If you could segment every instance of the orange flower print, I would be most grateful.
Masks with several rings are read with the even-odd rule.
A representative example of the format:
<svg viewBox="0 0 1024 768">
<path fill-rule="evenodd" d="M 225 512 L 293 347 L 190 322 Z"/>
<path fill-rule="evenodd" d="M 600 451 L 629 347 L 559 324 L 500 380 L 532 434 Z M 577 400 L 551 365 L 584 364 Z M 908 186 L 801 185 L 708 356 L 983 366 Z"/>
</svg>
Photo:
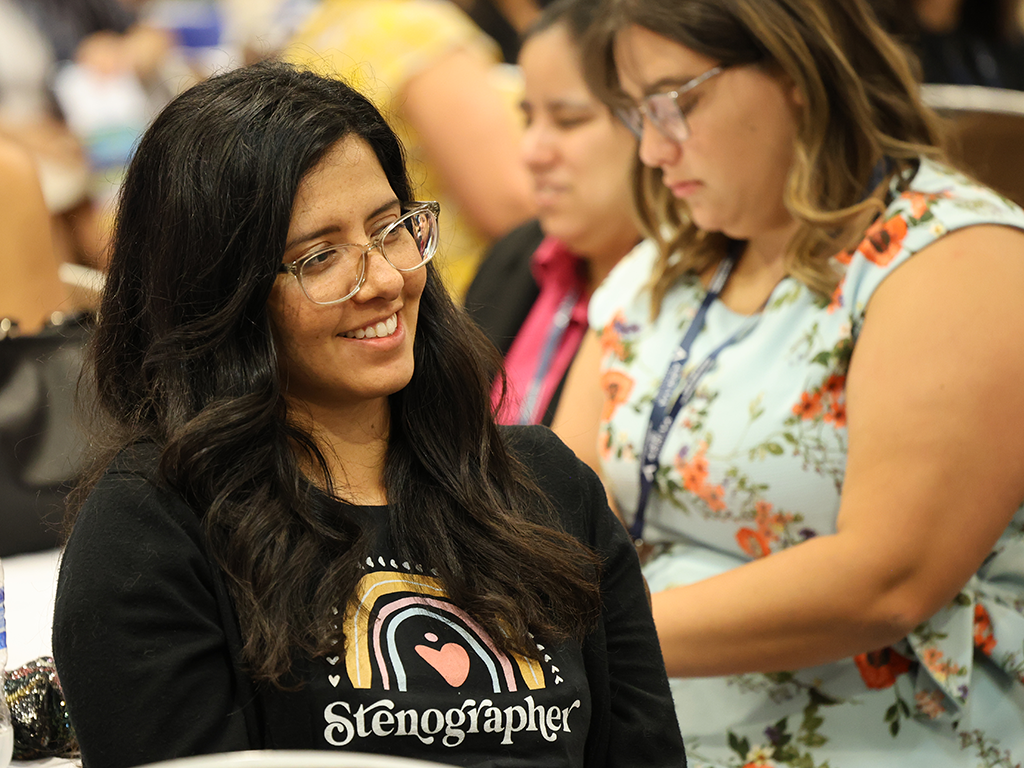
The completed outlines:
<svg viewBox="0 0 1024 768">
<path fill-rule="evenodd" d="M 815 419 L 822 411 L 821 392 L 809 393 L 804 391 L 801 395 L 801 401 L 792 407 L 793 413 L 802 419 L 807 420 Z"/>
<path fill-rule="evenodd" d="M 910 660 L 888 647 L 883 649 L 857 655 L 854 659 L 865 685 L 871 689 L 884 689 L 894 685 L 897 677 L 909 671 L 911 664 Z"/>
<path fill-rule="evenodd" d="M 702 471 L 700 467 L 694 462 L 685 465 L 682 472 L 684 488 L 692 493 L 698 494 L 703 491 L 703 482 L 706 475 L 706 469 Z"/>
<path fill-rule="evenodd" d="M 627 400 L 633 388 L 634 382 L 628 375 L 616 370 L 608 370 L 601 375 L 600 385 L 605 394 L 605 398 L 600 421 L 605 422 L 610 421 L 616 409 Z"/>
<path fill-rule="evenodd" d="M 936 193 L 925 193 L 917 191 L 909 190 L 900 195 L 905 199 L 909 200 L 911 204 L 911 216 L 915 219 L 919 219 L 925 214 L 932 203 L 939 199 L 946 198 L 950 196 L 948 192 Z"/>
<path fill-rule="evenodd" d="M 944 661 L 943 653 L 939 649 L 932 647 L 924 650 L 920 657 L 923 664 L 927 667 L 933 678 L 939 682 L 944 682 L 952 675 L 956 675 L 961 671 L 961 667 L 956 663 L 949 661 Z"/>
<path fill-rule="evenodd" d="M 724 488 L 720 485 L 714 486 L 707 486 L 701 497 L 713 512 L 720 512 L 726 509 L 726 505 L 724 498 L 725 493 Z"/>
<path fill-rule="evenodd" d="M 793 521 L 792 515 L 773 512 L 773 504 L 763 499 L 757 501 L 755 505 L 755 522 L 759 533 L 770 543 L 778 540 L 779 536 L 785 529 L 786 524 Z"/>
<path fill-rule="evenodd" d="M 746 761 L 741 768 L 776 768 L 776 764 L 773 759 L 773 748 L 766 746 L 759 746 L 750 749 L 745 758 Z"/>
<path fill-rule="evenodd" d="M 698 446 L 691 460 L 687 460 L 687 449 L 683 449 L 675 458 L 674 464 L 676 470 L 682 478 L 684 489 L 697 496 L 714 512 L 720 512 L 726 510 L 725 491 L 723 485 L 711 485 L 707 483 L 709 465 L 705 455 L 708 447 L 707 443 L 702 441 Z"/>
<path fill-rule="evenodd" d="M 938 691 L 924 692 L 926 691 L 920 691 L 915 694 L 915 700 L 918 710 L 932 719 L 937 718 L 946 711 L 943 705 L 943 694 Z"/>
<path fill-rule="evenodd" d="M 685 461 L 685 451 L 680 453 L 675 460 L 676 469 L 683 478 L 683 485 L 686 490 L 697 495 L 705 494 L 705 483 L 708 473 L 708 463 L 705 457 L 707 446 L 706 442 L 701 442 L 692 460 Z"/>
<path fill-rule="evenodd" d="M 609 428 L 601 431 L 598 438 L 598 448 L 601 459 L 608 460 L 611 454 L 612 438 L 611 429 Z"/>
<path fill-rule="evenodd" d="M 977 648 L 987 655 L 991 656 L 992 652 L 996 646 L 997 642 L 994 636 L 990 616 L 986 608 L 980 604 L 976 604 L 974 611 L 974 643 Z"/>
<path fill-rule="evenodd" d="M 602 329 L 599 335 L 599 341 L 602 355 L 610 353 L 614 354 L 616 358 L 621 359 L 624 357 L 624 350 L 618 330 L 618 326 L 621 325 L 624 320 L 621 313 L 617 313 L 613 319 Z"/>
<path fill-rule="evenodd" d="M 911 200 L 911 214 L 913 218 L 918 219 L 927 211 L 929 197 L 921 192 L 909 191 L 903 194 L 903 198 Z"/>
<path fill-rule="evenodd" d="M 845 402 L 833 402 L 829 411 L 825 413 L 823 418 L 827 422 L 833 423 L 837 428 L 846 426 L 846 407 Z"/>
<path fill-rule="evenodd" d="M 770 519 L 771 512 L 774 506 L 768 501 L 762 499 L 755 502 L 755 519 L 760 527 L 765 524 L 766 521 Z"/>
<path fill-rule="evenodd" d="M 766 557 L 771 554 L 770 544 L 767 537 L 760 531 L 754 530 L 748 527 L 744 527 L 739 530 L 736 535 L 736 539 L 739 546 L 745 553 L 754 558 Z"/>
<path fill-rule="evenodd" d="M 837 285 L 831 296 L 830 301 L 826 309 L 829 315 L 842 308 L 844 304 L 842 296 L 845 282 L 845 276 Z"/>
<path fill-rule="evenodd" d="M 620 332 L 632 333 L 638 330 L 638 326 L 629 326 L 625 317 L 620 310 L 601 331 L 599 335 L 599 340 L 602 356 L 610 353 L 614 355 L 617 360 L 624 361 L 627 357 L 627 351 Z"/>
<path fill-rule="evenodd" d="M 907 233 L 908 228 L 905 220 L 897 215 L 885 222 L 879 218 L 866 230 L 865 237 L 857 249 L 869 260 L 879 266 L 887 266 L 901 249 L 903 240 Z"/>
<path fill-rule="evenodd" d="M 825 381 L 821 388 L 822 393 L 827 394 L 833 398 L 838 397 L 844 392 L 845 386 L 845 375 L 833 374 Z"/>
<path fill-rule="evenodd" d="M 785 531 L 786 525 L 794 520 L 792 515 L 773 511 L 773 505 L 768 501 L 761 499 L 756 502 L 754 518 L 756 529 L 742 528 L 737 533 L 736 539 L 742 550 L 752 557 L 762 557 L 771 554 L 771 545 L 779 540 L 781 534 Z"/>
</svg>

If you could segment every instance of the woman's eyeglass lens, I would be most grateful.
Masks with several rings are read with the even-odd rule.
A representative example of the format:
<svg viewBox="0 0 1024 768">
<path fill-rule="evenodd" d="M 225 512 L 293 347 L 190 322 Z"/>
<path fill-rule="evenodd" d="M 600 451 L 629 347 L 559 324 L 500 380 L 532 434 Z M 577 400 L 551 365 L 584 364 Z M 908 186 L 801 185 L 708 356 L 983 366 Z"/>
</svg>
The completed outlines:
<svg viewBox="0 0 1024 768">
<path fill-rule="evenodd" d="M 366 245 L 345 244 L 326 247 L 289 264 L 283 264 L 281 270 L 295 275 L 305 295 L 314 303 L 325 305 L 340 303 L 355 295 L 365 280 L 367 254 L 376 247 L 392 267 L 401 272 L 411 272 L 423 266 L 432 259 L 436 252 L 438 243 L 438 221 L 439 205 L 435 202 L 411 203 L 405 213 L 382 230 Z"/>
<path fill-rule="evenodd" d="M 686 141 L 690 136 L 690 130 L 680 105 L 680 98 L 699 85 L 723 71 L 724 66 L 716 66 L 686 83 L 676 90 L 648 95 L 639 104 L 620 108 L 617 112 L 618 117 L 633 133 L 638 139 L 642 138 L 645 115 L 656 129 L 666 137 L 678 143 Z"/>
</svg>

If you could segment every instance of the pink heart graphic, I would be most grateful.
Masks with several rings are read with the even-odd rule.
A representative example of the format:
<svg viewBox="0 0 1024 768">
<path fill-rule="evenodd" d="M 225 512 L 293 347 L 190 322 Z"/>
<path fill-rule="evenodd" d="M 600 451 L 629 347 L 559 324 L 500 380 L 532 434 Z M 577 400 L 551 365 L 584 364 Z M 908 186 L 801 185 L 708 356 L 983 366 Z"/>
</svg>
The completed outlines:
<svg viewBox="0 0 1024 768">
<path fill-rule="evenodd" d="M 448 643 L 438 649 L 423 645 L 415 645 L 416 652 L 440 674 L 450 686 L 458 688 L 466 681 L 469 671 L 470 661 L 467 651 L 457 643 Z"/>
</svg>

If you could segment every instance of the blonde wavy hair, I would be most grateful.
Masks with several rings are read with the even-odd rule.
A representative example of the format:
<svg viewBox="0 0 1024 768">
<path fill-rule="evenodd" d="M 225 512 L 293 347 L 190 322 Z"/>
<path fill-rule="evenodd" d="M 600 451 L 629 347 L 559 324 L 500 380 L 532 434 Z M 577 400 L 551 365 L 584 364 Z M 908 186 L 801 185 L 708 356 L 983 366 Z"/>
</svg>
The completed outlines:
<svg viewBox="0 0 1024 768">
<path fill-rule="evenodd" d="M 785 187 L 784 204 L 800 225 L 787 250 L 787 272 L 818 294 L 830 296 L 840 278 L 830 258 L 858 242 L 869 219 L 884 207 L 881 191 L 894 175 L 909 180 L 922 156 L 943 160 L 941 120 L 920 100 L 918 66 L 911 54 L 883 28 L 866 0 L 604 0 L 599 17 L 584 40 L 584 61 L 588 81 L 595 93 L 613 108 L 630 103 L 618 81 L 614 51 L 615 35 L 628 26 L 641 26 L 726 66 L 754 65 L 790 80 L 804 96 L 793 163 Z M 658 244 L 661 253 L 650 283 L 653 315 L 658 315 L 666 291 L 681 275 L 702 272 L 723 258 L 729 240 L 724 234 L 699 230 L 689 217 L 686 204 L 675 199 L 662 182 L 662 171 L 638 165 L 634 177 L 634 196 L 643 231 Z M 867 197 L 864 193 L 882 166 L 889 174 Z"/>
</svg>

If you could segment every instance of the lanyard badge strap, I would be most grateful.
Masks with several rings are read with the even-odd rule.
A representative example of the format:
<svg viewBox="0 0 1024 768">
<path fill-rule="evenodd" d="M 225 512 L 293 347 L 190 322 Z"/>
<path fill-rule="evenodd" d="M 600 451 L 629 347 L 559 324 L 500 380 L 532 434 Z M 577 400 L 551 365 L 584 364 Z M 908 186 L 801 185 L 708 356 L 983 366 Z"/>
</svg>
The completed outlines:
<svg viewBox="0 0 1024 768">
<path fill-rule="evenodd" d="M 654 400 L 641 455 L 640 483 L 637 508 L 629 533 L 638 547 L 642 544 L 642 535 L 648 498 L 660 465 L 660 454 L 669 431 L 682 408 L 692 399 L 700 382 L 714 365 L 719 354 L 746 334 L 752 326 L 746 325 L 717 347 L 683 379 L 682 373 L 694 341 L 704 326 L 709 308 L 721 293 L 739 257 L 743 243 L 734 241 L 713 276 L 705 296 L 674 354 Z M 674 401 L 669 405 L 670 399 L 681 383 L 682 387 Z"/>
<path fill-rule="evenodd" d="M 582 293 L 578 287 L 569 291 L 559 304 L 543 346 L 536 369 L 533 375 L 526 395 L 521 403 L 518 424 L 531 424 L 538 423 L 543 415 L 537 413 L 542 388 L 555 354 L 570 324 L 573 311 Z"/>
</svg>

